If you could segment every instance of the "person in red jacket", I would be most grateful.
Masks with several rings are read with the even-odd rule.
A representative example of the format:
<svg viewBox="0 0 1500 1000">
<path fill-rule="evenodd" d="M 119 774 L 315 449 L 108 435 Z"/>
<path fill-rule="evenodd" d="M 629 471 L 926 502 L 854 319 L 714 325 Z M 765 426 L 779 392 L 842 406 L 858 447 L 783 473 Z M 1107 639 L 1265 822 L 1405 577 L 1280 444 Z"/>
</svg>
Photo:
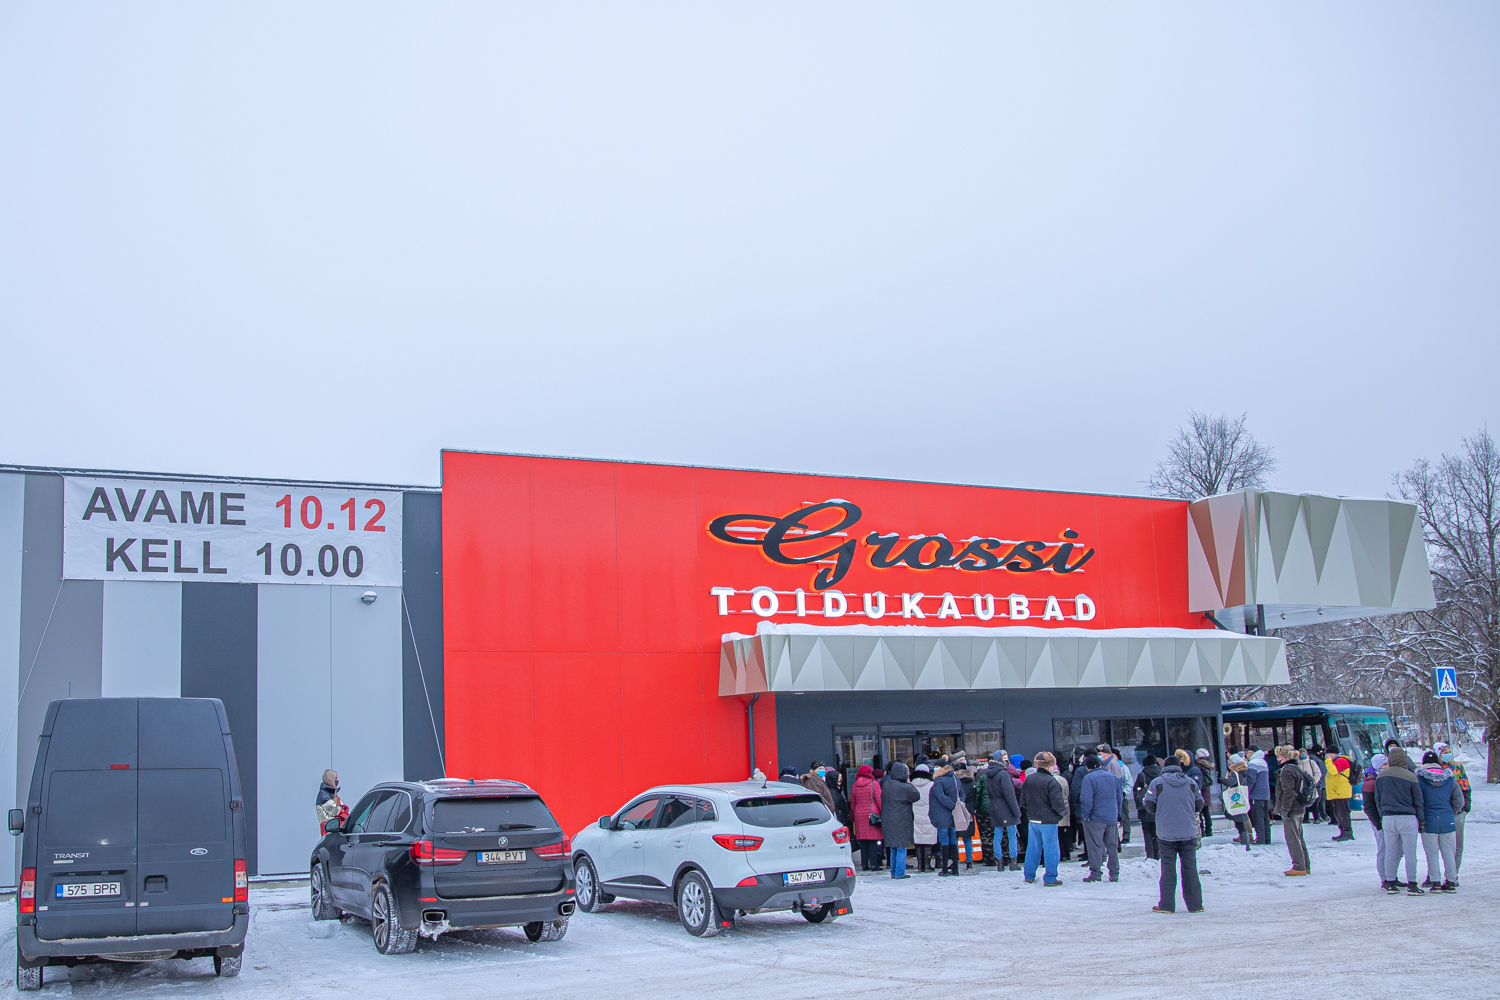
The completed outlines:
<svg viewBox="0 0 1500 1000">
<path fill-rule="evenodd" d="M 877 871 L 881 868 L 879 844 L 882 836 L 881 828 L 871 823 L 871 817 L 880 813 L 882 805 L 882 788 L 875 779 L 873 766 L 867 764 L 859 766 L 850 794 L 855 836 L 859 842 L 861 857 L 861 871 Z"/>
</svg>

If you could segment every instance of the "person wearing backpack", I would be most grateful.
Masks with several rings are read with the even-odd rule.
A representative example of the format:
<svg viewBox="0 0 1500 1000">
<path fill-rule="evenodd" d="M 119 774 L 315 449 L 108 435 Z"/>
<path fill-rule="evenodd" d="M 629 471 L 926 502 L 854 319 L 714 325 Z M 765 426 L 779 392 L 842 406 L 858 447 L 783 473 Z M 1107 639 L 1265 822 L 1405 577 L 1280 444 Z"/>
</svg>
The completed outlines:
<svg viewBox="0 0 1500 1000">
<path fill-rule="evenodd" d="M 1149 814 L 1145 808 L 1145 797 L 1152 782 L 1161 775 L 1162 769 L 1155 755 L 1146 755 L 1142 770 L 1136 778 L 1133 786 L 1132 793 L 1141 827 L 1146 858 L 1150 860 L 1160 860 L 1160 848 L 1154 814 Z"/>
<path fill-rule="evenodd" d="M 1303 816 L 1316 797 L 1315 787 L 1305 771 L 1297 763 L 1299 751 L 1291 746 L 1285 745 L 1276 748 L 1275 753 L 1282 766 L 1278 769 L 1276 787 L 1275 808 L 1282 818 L 1283 832 L 1291 859 L 1292 868 L 1283 874 L 1290 877 L 1310 875 L 1310 863 L 1302 830 Z"/>
</svg>

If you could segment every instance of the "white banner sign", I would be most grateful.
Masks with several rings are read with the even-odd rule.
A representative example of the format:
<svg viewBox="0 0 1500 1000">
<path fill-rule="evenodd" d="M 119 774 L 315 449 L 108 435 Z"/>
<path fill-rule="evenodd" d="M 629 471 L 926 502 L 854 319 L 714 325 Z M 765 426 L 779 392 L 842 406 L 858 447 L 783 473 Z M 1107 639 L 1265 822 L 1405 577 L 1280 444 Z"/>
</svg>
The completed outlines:
<svg viewBox="0 0 1500 1000">
<path fill-rule="evenodd" d="M 64 575 L 66 579 L 183 581 L 401 586 L 402 493 L 397 492 L 244 484 L 67 477 L 64 516 Z"/>
</svg>

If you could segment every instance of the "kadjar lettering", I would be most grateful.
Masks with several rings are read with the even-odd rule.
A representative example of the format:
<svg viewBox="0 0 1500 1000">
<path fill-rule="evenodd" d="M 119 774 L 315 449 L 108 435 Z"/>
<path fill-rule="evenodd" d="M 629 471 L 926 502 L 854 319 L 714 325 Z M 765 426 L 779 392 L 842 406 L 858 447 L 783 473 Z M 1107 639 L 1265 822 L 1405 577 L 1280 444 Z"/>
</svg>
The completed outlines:
<svg viewBox="0 0 1500 1000">
<path fill-rule="evenodd" d="M 758 547 L 771 561 L 786 565 L 803 565 L 834 561 L 817 569 L 812 584 L 815 591 L 825 591 L 843 579 L 851 567 L 860 542 L 871 549 L 868 563 L 878 569 L 905 566 L 919 571 L 950 567 L 972 572 L 1003 570 L 1015 573 L 1052 572 L 1062 574 L 1076 572 L 1096 554 L 1077 540 L 1080 535 L 1070 528 L 1061 532 L 1062 541 L 1026 540 L 1003 540 L 993 537 L 977 537 L 961 541 L 961 548 L 943 534 L 905 537 L 896 532 L 871 531 L 861 539 L 849 531 L 862 519 L 862 508 L 848 500 L 826 500 L 778 517 L 764 514 L 728 514 L 715 518 L 707 527 L 713 537 L 732 544 Z M 843 538 L 826 549 L 798 554 L 786 552 L 786 546 L 832 538 Z M 808 526 L 823 511 L 838 512 L 838 520 L 820 527 Z"/>
</svg>

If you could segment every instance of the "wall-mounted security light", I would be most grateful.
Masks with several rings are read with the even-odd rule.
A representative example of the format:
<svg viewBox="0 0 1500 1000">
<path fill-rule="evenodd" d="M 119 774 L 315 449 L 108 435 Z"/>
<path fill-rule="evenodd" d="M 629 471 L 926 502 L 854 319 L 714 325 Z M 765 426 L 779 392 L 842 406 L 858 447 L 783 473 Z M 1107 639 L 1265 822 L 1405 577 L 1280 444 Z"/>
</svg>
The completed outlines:
<svg viewBox="0 0 1500 1000">
<path fill-rule="evenodd" d="M 364 591 L 360 598 L 361 602 L 366 605 L 372 605 L 377 599 L 378 595 L 374 590 Z"/>
</svg>

